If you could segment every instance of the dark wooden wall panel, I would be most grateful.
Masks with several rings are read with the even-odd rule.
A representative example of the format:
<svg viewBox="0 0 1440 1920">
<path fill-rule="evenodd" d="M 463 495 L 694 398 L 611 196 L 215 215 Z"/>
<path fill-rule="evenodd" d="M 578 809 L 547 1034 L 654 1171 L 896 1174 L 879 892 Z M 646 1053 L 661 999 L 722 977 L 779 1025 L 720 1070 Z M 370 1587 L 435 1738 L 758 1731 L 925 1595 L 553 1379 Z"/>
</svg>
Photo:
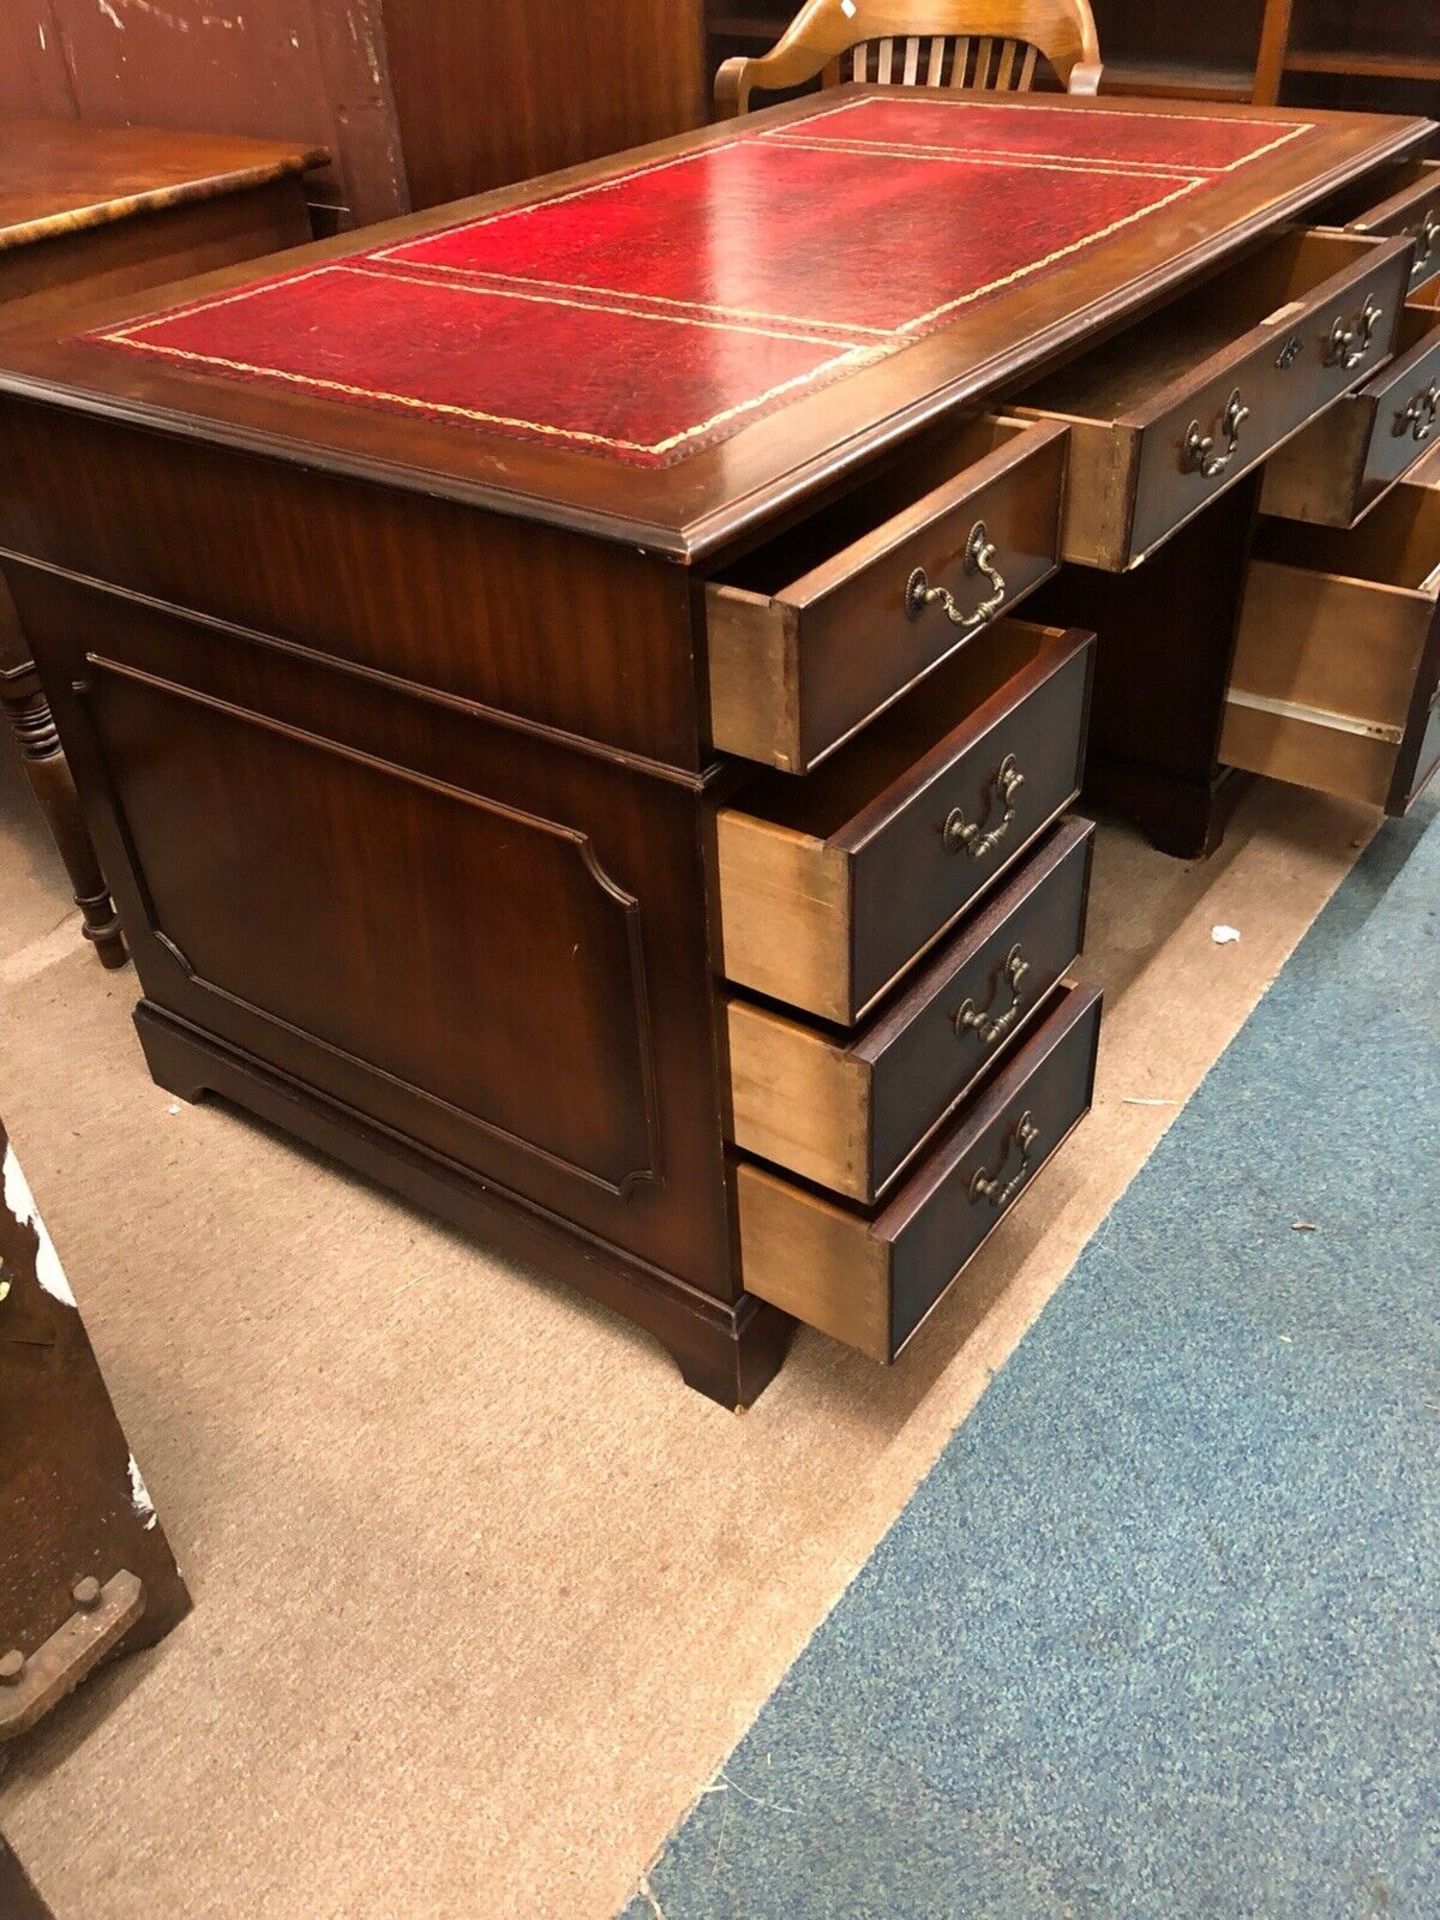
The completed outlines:
<svg viewBox="0 0 1440 1920">
<path fill-rule="evenodd" d="M 414 206 L 420 208 L 671 135 L 703 121 L 703 7 L 700 0 L 496 0 L 382 0 L 391 78 Z"/>
</svg>

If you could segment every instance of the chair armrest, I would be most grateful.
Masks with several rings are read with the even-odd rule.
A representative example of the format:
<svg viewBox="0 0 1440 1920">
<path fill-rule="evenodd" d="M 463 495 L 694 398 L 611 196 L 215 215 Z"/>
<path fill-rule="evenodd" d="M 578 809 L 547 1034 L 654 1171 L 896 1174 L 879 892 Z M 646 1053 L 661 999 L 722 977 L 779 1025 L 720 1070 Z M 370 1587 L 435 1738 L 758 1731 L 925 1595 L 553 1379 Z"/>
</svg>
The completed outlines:
<svg viewBox="0 0 1440 1920">
<path fill-rule="evenodd" d="M 723 121 L 747 112 L 753 83 L 748 70 L 756 63 L 745 57 L 737 56 L 726 60 L 717 71 L 714 84 L 714 116 L 716 121 Z"/>
</svg>

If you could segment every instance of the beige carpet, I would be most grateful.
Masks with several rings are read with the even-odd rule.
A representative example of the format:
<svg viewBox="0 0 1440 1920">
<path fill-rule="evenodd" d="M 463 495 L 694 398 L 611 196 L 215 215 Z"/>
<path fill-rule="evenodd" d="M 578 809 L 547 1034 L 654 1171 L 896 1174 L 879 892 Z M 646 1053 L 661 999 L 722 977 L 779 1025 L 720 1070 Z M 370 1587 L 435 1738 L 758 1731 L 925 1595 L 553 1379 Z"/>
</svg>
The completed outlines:
<svg viewBox="0 0 1440 1920">
<path fill-rule="evenodd" d="M 131 1439 L 193 1589 L 197 1611 L 165 1645 L 96 1679 L 16 1753 L 0 1786 L 0 1821 L 61 1920 L 339 1920 L 607 1920 L 871 1548 L 1350 864 L 1373 821 L 1357 810 L 1272 787 L 1251 795 L 1220 858 L 1191 871 L 1114 829 L 1101 835 L 1086 975 L 1109 989 L 1099 1104 L 1084 1128 L 893 1372 L 808 1335 L 753 1412 L 736 1418 L 692 1395 L 646 1338 L 535 1275 L 522 1273 L 236 1116 L 173 1104 L 147 1080 L 129 1022 L 134 974 L 104 975 L 80 945 L 58 873 L 0 750 L 0 1105 L 72 1279 Z M 1213 944 L 1215 922 L 1239 928 L 1239 945 Z"/>
</svg>

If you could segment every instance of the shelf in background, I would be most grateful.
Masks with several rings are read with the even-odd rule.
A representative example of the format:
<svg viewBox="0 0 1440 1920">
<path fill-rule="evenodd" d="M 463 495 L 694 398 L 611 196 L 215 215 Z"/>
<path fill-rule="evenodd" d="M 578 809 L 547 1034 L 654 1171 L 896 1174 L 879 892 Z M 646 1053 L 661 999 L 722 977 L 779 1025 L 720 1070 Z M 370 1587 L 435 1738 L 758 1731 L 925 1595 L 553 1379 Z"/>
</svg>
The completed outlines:
<svg viewBox="0 0 1440 1920">
<path fill-rule="evenodd" d="M 1105 59 L 1100 93 L 1147 95 L 1168 98 L 1214 98 L 1249 101 L 1254 83 L 1254 68 L 1242 62 L 1142 58 L 1122 55 Z"/>
<path fill-rule="evenodd" d="M 1440 57 L 1381 53 L 1362 53 L 1346 49 L 1332 50 L 1291 47 L 1284 55 L 1284 71 L 1440 83 Z"/>
</svg>

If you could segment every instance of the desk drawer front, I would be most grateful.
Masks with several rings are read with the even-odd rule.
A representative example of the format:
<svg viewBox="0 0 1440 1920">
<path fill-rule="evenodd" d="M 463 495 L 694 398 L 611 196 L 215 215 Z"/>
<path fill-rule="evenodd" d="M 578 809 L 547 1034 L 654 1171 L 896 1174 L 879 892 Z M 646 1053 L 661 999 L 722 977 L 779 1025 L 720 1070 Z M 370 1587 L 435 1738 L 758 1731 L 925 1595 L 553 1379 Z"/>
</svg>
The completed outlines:
<svg viewBox="0 0 1440 1920">
<path fill-rule="evenodd" d="M 1380 188 L 1371 206 L 1348 211 L 1345 216 L 1352 231 L 1380 237 L 1407 236 L 1415 239 L 1416 249 L 1410 277 L 1411 290 L 1433 282 L 1440 273 L 1440 161 L 1414 161 L 1393 170 L 1391 191 Z"/>
<path fill-rule="evenodd" d="M 1440 676 L 1440 489 L 1400 482 L 1353 531 L 1332 533 L 1276 521 L 1262 523 L 1260 555 L 1251 563 L 1226 707 L 1220 757 L 1227 763 L 1404 813 L 1434 772 L 1440 749 L 1435 700 Z"/>
<path fill-rule="evenodd" d="M 750 1163 L 737 1168 L 742 1267 L 745 1289 L 881 1362 L 891 1362 L 1004 1216 L 1021 1198 L 1091 1105 L 1101 1002 L 1096 990 L 1062 987 L 1031 1037 L 944 1134 L 896 1196 L 880 1209 L 848 1209 Z"/>
<path fill-rule="evenodd" d="M 1132 549 L 1142 556 L 1217 492 L 1240 477 L 1385 358 L 1392 340 L 1404 286 L 1403 260 L 1393 254 L 1382 260 L 1355 263 L 1300 300 L 1284 320 L 1247 338 L 1230 364 L 1207 371 L 1207 377 L 1175 402 L 1144 432 Z M 1249 417 L 1240 416 L 1233 400 L 1236 394 Z"/>
<path fill-rule="evenodd" d="M 1066 432 L 1053 424 L 990 419 L 945 426 L 905 450 L 885 471 L 736 565 L 706 587 L 711 736 L 718 749 L 803 774 L 1056 567 Z"/>
<path fill-rule="evenodd" d="M 1403 310 L 1397 335 L 1395 358 L 1358 392 L 1345 394 L 1275 455 L 1266 468 L 1261 508 L 1268 514 L 1335 527 L 1348 528 L 1425 453 L 1435 446 L 1440 429 L 1440 315 L 1432 308 L 1410 305 Z"/>
<path fill-rule="evenodd" d="M 864 1204 L 873 1203 L 930 1134 L 1027 1027 L 1081 950 L 1094 828 L 1074 818 L 1057 826 L 1008 883 L 944 945 L 907 987 L 848 1044 L 820 1029 L 736 997 L 728 1008 L 734 1139 L 741 1148 Z"/>
<path fill-rule="evenodd" d="M 1405 288 L 1408 251 L 1398 241 L 1370 241 L 1349 234 L 1292 230 L 1195 293 L 1030 390 L 1018 411 L 1068 419 L 1072 429 L 1062 553 L 1066 560 L 1118 572 L 1137 562 L 1384 360 L 1390 349 Z"/>
<path fill-rule="evenodd" d="M 717 824 L 725 972 L 731 980 L 823 1018 L 850 1026 L 1075 797 L 1080 784 L 1093 652 L 1092 636 L 1006 622 L 913 693 L 826 768 L 802 783 L 768 775 L 719 815 Z"/>
</svg>

